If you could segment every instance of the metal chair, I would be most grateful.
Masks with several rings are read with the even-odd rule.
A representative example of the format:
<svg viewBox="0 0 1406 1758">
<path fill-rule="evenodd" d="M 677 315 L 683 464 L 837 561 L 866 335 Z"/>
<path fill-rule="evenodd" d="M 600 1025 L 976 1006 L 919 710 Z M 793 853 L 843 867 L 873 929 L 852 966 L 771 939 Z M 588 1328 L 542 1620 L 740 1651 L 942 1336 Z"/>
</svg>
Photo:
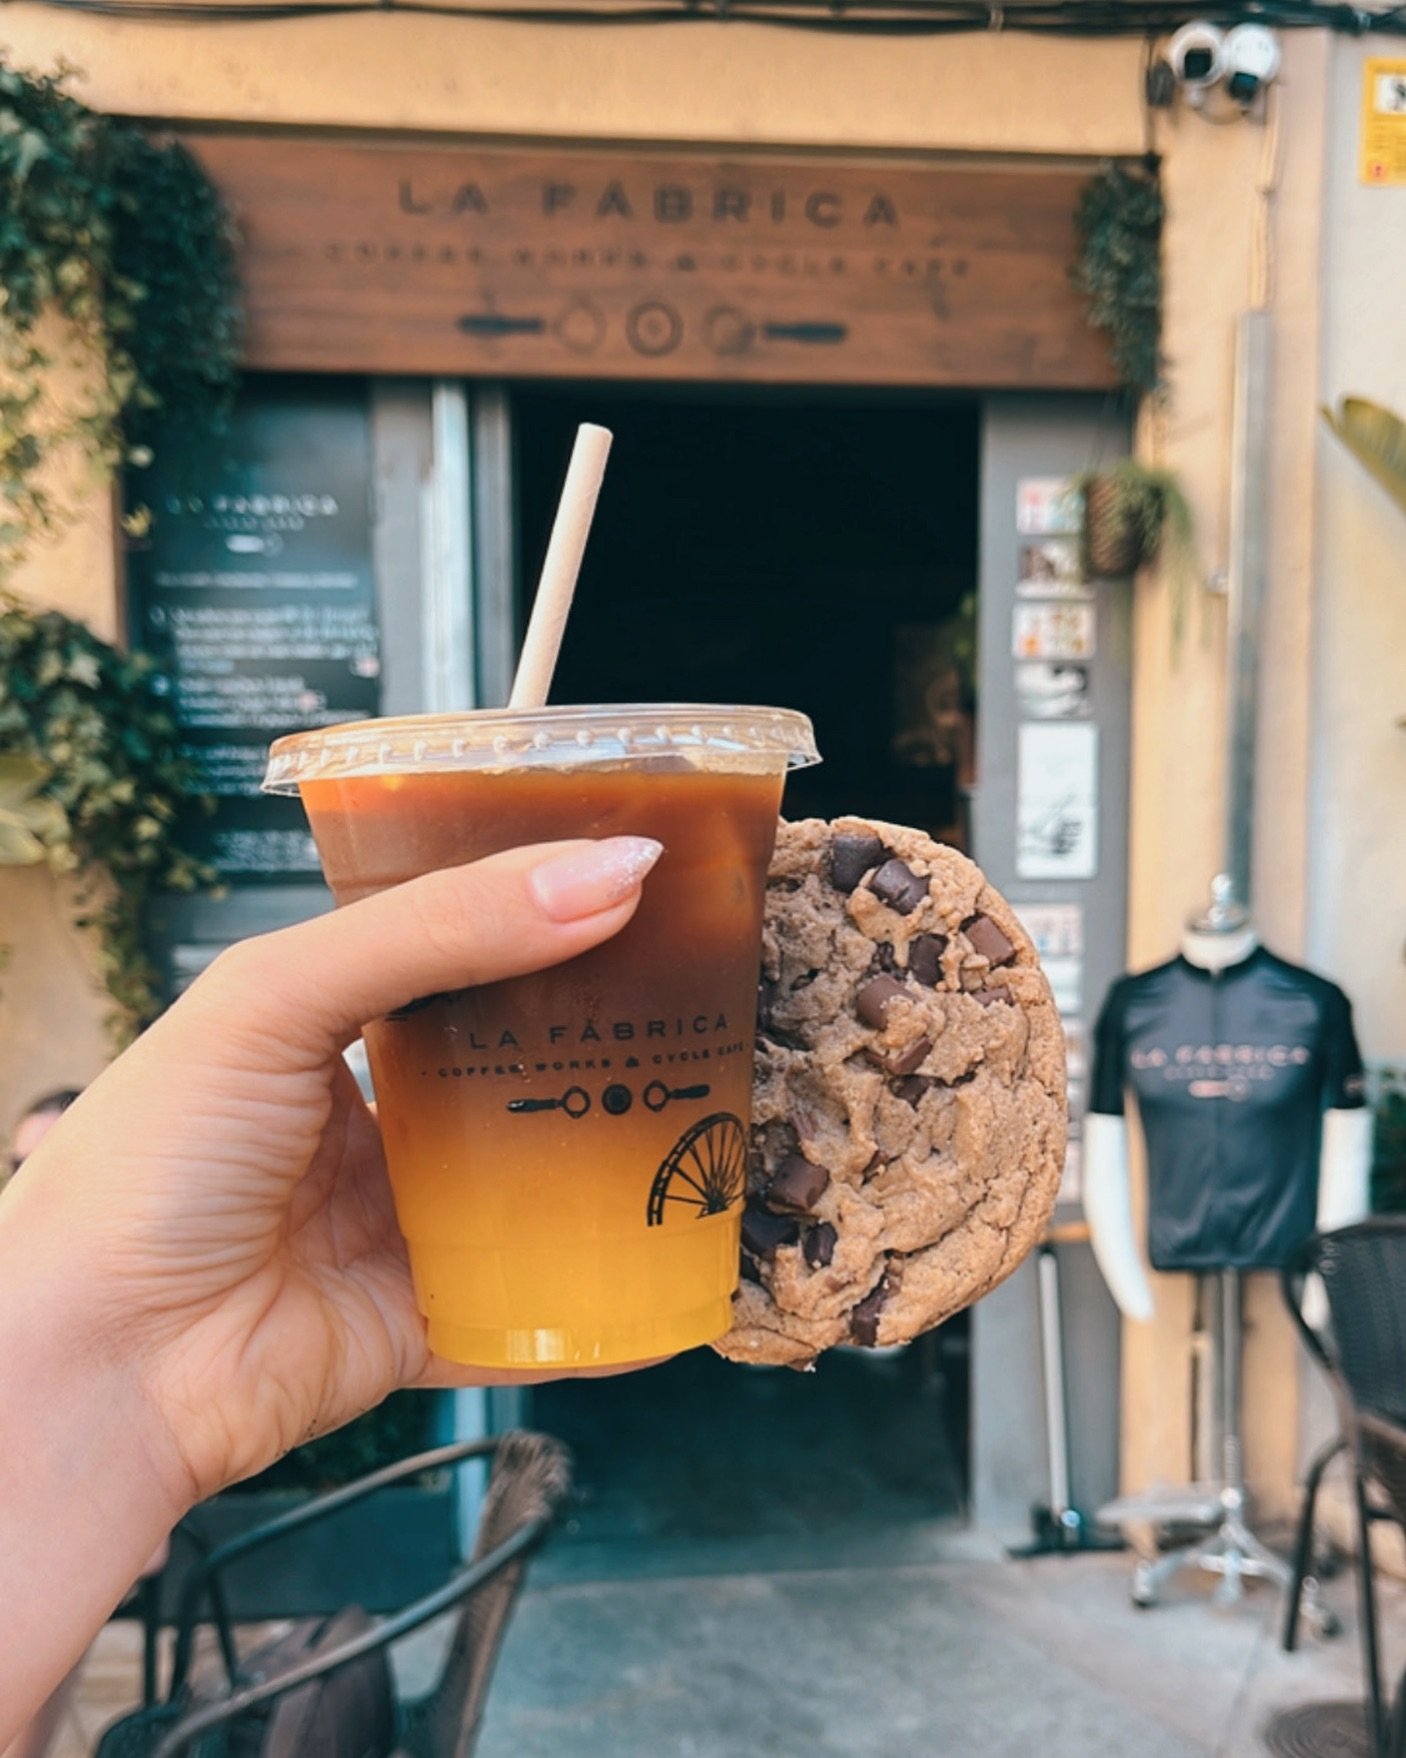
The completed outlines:
<svg viewBox="0 0 1406 1758">
<path fill-rule="evenodd" d="M 1391 1519 L 1406 1531 L 1406 1215 L 1376 1218 L 1309 1239 L 1283 1271 L 1285 1297 L 1307 1349 L 1329 1378 L 1338 1410 L 1341 1431 L 1315 1455 L 1307 1475 L 1283 1638 L 1286 1651 L 1296 1646 L 1302 1592 L 1310 1571 L 1317 1494 L 1328 1463 L 1345 1451 L 1350 1459 L 1358 1534 L 1358 1587 L 1369 1727 L 1375 1758 L 1401 1758 L 1406 1752 L 1406 1674 L 1389 1713 L 1383 1693 L 1370 1529 L 1374 1520 Z M 1326 1336 L 1309 1323 L 1302 1307 L 1310 1275 L 1321 1277 L 1332 1322 Z M 1368 1487 L 1378 1490 L 1381 1500 L 1372 1500 Z"/>
<path fill-rule="evenodd" d="M 563 1445 L 547 1436 L 515 1430 L 498 1438 L 440 1447 L 399 1462 L 330 1493 L 217 1548 L 188 1578 L 176 1618 L 176 1641 L 169 1692 L 164 1702 L 124 1717 L 103 1734 L 94 1758 L 223 1758 L 236 1719 L 366 1655 L 383 1652 L 406 1635 L 458 1606 L 460 1610 L 444 1666 L 435 1687 L 421 1699 L 397 1702 L 398 1739 L 394 1758 L 470 1758 L 476 1743 L 492 1671 L 531 1556 L 545 1537 L 570 1486 L 570 1459 Z M 240 1665 L 220 1576 L 222 1568 L 256 1548 L 288 1537 L 353 1502 L 404 1479 L 477 1459 L 493 1459 L 471 1561 L 441 1587 L 354 1637 L 267 1679 L 251 1681 Z M 206 1621 L 215 1627 L 226 1681 L 215 1700 L 193 1701 L 188 1688 L 197 1630 Z"/>
</svg>

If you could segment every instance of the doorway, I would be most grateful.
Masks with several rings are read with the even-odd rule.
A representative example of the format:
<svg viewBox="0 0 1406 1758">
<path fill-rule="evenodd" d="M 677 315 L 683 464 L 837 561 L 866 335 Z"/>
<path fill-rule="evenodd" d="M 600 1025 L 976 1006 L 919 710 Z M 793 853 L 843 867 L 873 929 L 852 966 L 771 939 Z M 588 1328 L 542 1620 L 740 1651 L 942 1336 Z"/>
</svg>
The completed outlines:
<svg viewBox="0 0 1406 1758">
<path fill-rule="evenodd" d="M 612 459 L 554 686 L 555 701 L 752 701 L 800 708 L 813 718 L 824 762 L 787 783 L 787 816 L 857 813 L 918 825 L 962 847 L 969 843 L 967 808 L 976 711 L 975 652 L 980 412 L 977 399 L 719 391 L 715 388 L 520 387 L 512 394 L 519 578 L 536 580 L 576 424 L 598 420 L 616 434 Z M 602 1573 L 625 1573 L 681 1543 L 753 1557 L 760 1542 L 783 1567 L 787 1544 L 813 1564 L 815 1533 L 863 1547 L 881 1534 L 959 1516 L 966 1498 L 968 1325 L 964 1314 L 935 1334 L 899 1351 L 832 1350 L 811 1374 L 730 1366 L 703 1349 L 640 1376 L 542 1387 L 532 1394 L 532 1420 L 573 1446 L 581 1495 L 572 1537 Z"/>
<path fill-rule="evenodd" d="M 515 400 L 521 579 L 535 580 L 576 424 L 594 418 L 616 433 L 612 458 L 557 676 L 556 700 L 754 702 L 798 707 L 812 716 L 824 762 L 788 783 L 789 817 L 860 811 L 967 840 L 962 799 L 974 696 L 979 407 L 977 399 L 817 400 L 786 391 L 729 395 L 711 389 L 611 392 L 588 387 L 554 392 L 519 391 Z"/>
</svg>

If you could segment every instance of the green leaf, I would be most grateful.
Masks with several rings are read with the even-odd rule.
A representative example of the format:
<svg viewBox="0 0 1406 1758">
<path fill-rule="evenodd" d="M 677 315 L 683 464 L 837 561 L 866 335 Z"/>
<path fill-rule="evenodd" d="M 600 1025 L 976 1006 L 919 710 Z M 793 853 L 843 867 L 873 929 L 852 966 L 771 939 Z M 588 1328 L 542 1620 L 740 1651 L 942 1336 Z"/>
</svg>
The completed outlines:
<svg viewBox="0 0 1406 1758">
<path fill-rule="evenodd" d="M 34 865 L 44 860 L 46 851 L 42 842 L 19 824 L 12 822 L 4 812 L 0 812 L 0 866 L 25 865 Z"/>
<path fill-rule="evenodd" d="M 32 758 L 12 754 L 0 756 L 0 865 L 33 864 L 45 858 L 48 847 L 63 838 L 67 829 L 66 816 L 58 803 L 40 792 L 49 777 L 47 768 Z"/>
<path fill-rule="evenodd" d="M 1325 420 L 1339 439 L 1387 492 L 1402 511 L 1406 513 L 1406 424 L 1388 408 L 1363 398 L 1344 397 L 1337 413 L 1325 406 L 1322 411 Z"/>
<path fill-rule="evenodd" d="M 68 665 L 66 674 L 69 679 L 91 689 L 97 688 L 100 681 L 98 661 L 95 655 L 89 652 L 80 652 L 72 657 Z"/>
</svg>

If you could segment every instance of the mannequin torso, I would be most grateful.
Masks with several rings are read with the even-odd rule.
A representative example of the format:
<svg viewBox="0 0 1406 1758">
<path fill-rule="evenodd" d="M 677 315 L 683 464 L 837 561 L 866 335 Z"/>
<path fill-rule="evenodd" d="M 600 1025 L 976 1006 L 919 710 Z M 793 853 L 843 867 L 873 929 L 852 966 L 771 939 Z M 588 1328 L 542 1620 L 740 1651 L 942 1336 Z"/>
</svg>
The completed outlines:
<svg viewBox="0 0 1406 1758">
<path fill-rule="evenodd" d="M 1254 1021 L 1263 1006 L 1280 1006 L 1297 1019 L 1300 988 L 1307 1006 L 1342 1007 L 1351 1058 L 1356 1056 L 1345 999 L 1331 986 L 1261 950 L 1257 935 L 1240 911 L 1217 921 L 1215 906 L 1187 927 L 1180 943 L 1181 958 L 1134 981 L 1128 1070 L 1112 1070 L 1111 1081 L 1144 1086 L 1150 1132 L 1176 1143 L 1191 1230 L 1162 1227 L 1162 1257 L 1178 1269 L 1220 1267 L 1199 1258 L 1197 1185 L 1213 1198 L 1224 1152 L 1233 1186 L 1236 1146 L 1217 1129 L 1198 1144 L 1184 1104 L 1185 1095 L 1216 1101 L 1255 1099 L 1259 1106 L 1228 1106 L 1224 1114 L 1239 1129 L 1241 1162 L 1252 1162 L 1262 1127 L 1266 1153 L 1286 1163 L 1299 1156 L 1299 1200 L 1277 1216 L 1251 1218 L 1265 1251 L 1286 1232 L 1306 1232 L 1315 1216 L 1303 1213 L 1303 1200 L 1312 1201 L 1315 1169 L 1318 1227 L 1343 1225 L 1366 1214 L 1371 1118 L 1350 1096 L 1324 1114 L 1318 1161 L 1302 1165 L 1302 1137 L 1278 1106 L 1294 1082 L 1317 1120 L 1316 1090 L 1303 1092 L 1303 1082 L 1322 1078 L 1318 1061 L 1296 1043 L 1259 1046 L 1233 1022 Z M 1115 1300 L 1126 1317 L 1146 1321 L 1154 1313 L 1152 1289 L 1133 1227 L 1127 1126 L 1120 1104 L 1108 1101 L 1109 1070 L 1105 1070 L 1103 1103 L 1084 1120 L 1084 1201 L 1095 1255 Z M 1182 1009 L 1181 1040 L 1171 1055 L 1134 1028 L 1157 1015 L 1158 1007 Z M 1211 1023 L 1197 1030 L 1198 1002 L 1205 1001 Z M 1339 1077 L 1331 1090 L 1349 1094 L 1350 1081 Z M 1296 1196 L 1291 1183 L 1284 1200 L 1292 1205 Z M 1154 1115 L 1165 1100 L 1169 1116 Z M 1102 1047 L 1102 1058 L 1122 1054 Z M 1254 1254 L 1240 1262 L 1255 1268 Z M 1228 1017 L 1219 1030 L 1222 1005 Z"/>
</svg>

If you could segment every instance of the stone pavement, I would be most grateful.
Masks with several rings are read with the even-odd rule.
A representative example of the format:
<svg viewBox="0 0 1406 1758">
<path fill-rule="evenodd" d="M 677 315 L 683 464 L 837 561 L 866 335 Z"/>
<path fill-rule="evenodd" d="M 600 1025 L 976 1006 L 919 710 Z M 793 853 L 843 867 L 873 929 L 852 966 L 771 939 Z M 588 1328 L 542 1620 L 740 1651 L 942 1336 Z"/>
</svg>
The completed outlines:
<svg viewBox="0 0 1406 1758">
<path fill-rule="evenodd" d="M 592 1579 L 593 1561 L 564 1547 L 546 1557 L 520 1607 L 501 1660 L 478 1758 L 894 1758 L 958 1758 L 1255 1758 L 1268 1715 L 1291 1703 L 1361 1696 L 1350 1577 L 1343 1575 L 1328 1590 L 1349 1627 L 1346 1636 L 1284 1656 L 1277 1647 L 1278 1598 L 1259 1590 L 1235 1611 L 1216 1611 L 1199 1582 L 1179 1584 L 1162 1607 L 1139 1613 L 1128 1604 L 1128 1559 L 1109 1555 L 1008 1562 L 976 1537 L 914 1530 L 906 1541 L 916 1560 L 845 1561 L 769 1556 L 767 1569 L 719 1575 L 717 1545 L 654 1549 L 628 1579 Z M 138 1683 L 136 1630 L 119 1624 L 100 1639 L 55 1758 L 85 1758 L 100 1727 L 130 1701 Z M 1406 1650 L 1406 1590 L 1388 1583 L 1384 1589 L 1387 1667 Z M 440 1638 L 432 1631 L 406 1647 L 400 1665 L 414 1688 L 431 1678 Z"/>
</svg>

